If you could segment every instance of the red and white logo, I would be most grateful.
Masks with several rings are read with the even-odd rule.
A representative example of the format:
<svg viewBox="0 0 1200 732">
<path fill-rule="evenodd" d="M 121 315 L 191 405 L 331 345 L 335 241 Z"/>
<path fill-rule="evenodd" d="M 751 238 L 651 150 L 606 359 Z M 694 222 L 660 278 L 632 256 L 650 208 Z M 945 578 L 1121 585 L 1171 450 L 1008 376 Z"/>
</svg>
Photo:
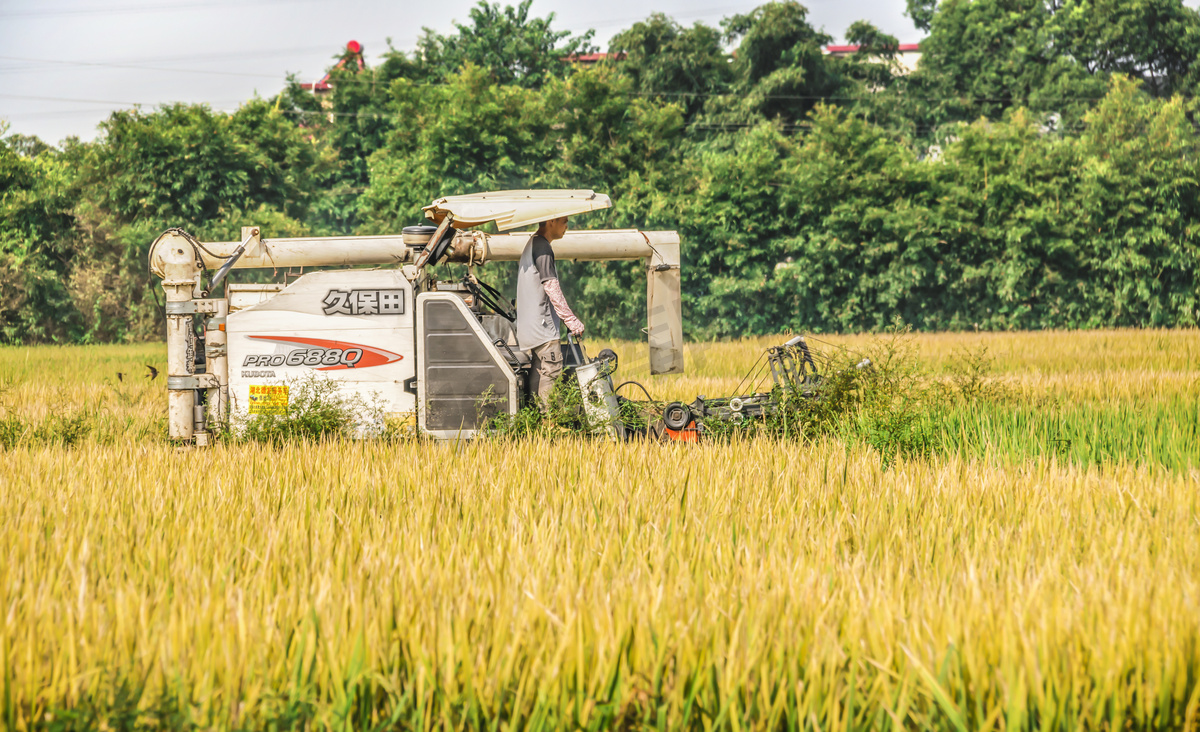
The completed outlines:
<svg viewBox="0 0 1200 732">
<path fill-rule="evenodd" d="M 251 339 L 284 344 L 295 348 L 286 354 L 253 354 L 245 357 L 242 367 L 307 366 L 323 371 L 386 365 L 400 360 L 403 356 L 377 347 L 332 340 L 286 336 L 273 336 L 251 335 Z"/>
</svg>

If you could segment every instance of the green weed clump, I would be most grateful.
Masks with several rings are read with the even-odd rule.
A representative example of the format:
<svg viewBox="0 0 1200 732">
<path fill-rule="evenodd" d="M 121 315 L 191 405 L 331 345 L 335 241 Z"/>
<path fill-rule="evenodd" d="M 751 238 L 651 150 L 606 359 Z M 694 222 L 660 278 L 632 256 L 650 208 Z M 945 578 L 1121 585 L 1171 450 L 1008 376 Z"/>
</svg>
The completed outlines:
<svg viewBox="0 0 1200 732">
<path fill-rule="evenodd" d="M 288 404 L 278 412 L 235 416 L 228 424 L 219 426 L 217 432 L 220 439 L 263 443 L 277 446 L 292 441 L 343 439 L 366 436 L 380 437 L 393 435 L 382 409 L 377 402 L 370 402 L 358 395 L 342 393 L 338 381 L 313 377 L 291 384 Z"/>
<path fill-rule="evenodd" d="M 10 449 L 21 446 L 55 445 L 69 447 L 76 444 L 94 430 L 97 421 L 94 410 L 85 409 L 53 410 L 37 418 L 23 416 L 11 409 L 8 403 L 15 382 L 6 380 L 0 383 L 0 449 Z"/>
<path fill-rule="evenodd" d="M 947 365 L 947 378 L 935 374 L 919 361 L 915 341 L 908 329 L 898 325 L 890 334 L 852 350 L 844 349 L 819 356 L 818 375 L 801 391 L 775 385 L 770 393 L 775 406 L 760 418 L 731 422 L 712 417 L 702 420 L 706 435 L 719 438 L 758 436 L 806 441 L 834 438 L 871 447 L 878 454 L 885 469 L 898 458 L 931 457 L 945 449 L 942 422 L 951 408 L 1000 398 L 1004 390 L 988 378 L 989 360 L 985 350 L 962 352 Z"/>
<path fill-rule="evenodd" d="M 530 403 L 525 405 L 513 415 L 490 408 L 497 401 L 485 396 L 476 407 L 480 415 L 489 415 L 483 422 L 482 433 L 490 439 L 568 438 L 603 433 L 607 427 L 607 420 L 589 415 L 584 395 L 574 371 L 568 368 L 557 380 L 545 405 Z M 636 423 L 636 419 L 642 419 L 628 403 L 623 403 L 621 422 L 625 424 Z"/>
<path fill-rule="evenodd" d="M 835 375 L 833 393 L 848 391 L 856 396 L 855 408 L 846 411 L 846 419 L 832 434 L 870 445 L 879 455 L 885 469 L 900 457 L 932 458 L 947 451 L 945 422 L 952 412 L 973 410 L 980 405 L 1005 400 L 1007 389 L 991 377 L 992 361 L 985 348 L 961 351 L 953 356 L 941 376 L 921 365 L 915 340 L 907 328 L 896 328 L 891 336 L 868 348 L 871 365 L 864 368 L 843 366 Z M 852 382 L 853 389 L 838 384 L 838 380 Z"/>
<path fill-rule="evenodd" d="M 37 416 L 23 415 L 6 405 L 5 393 L 10 389 L 10 384 L 0 384 L 0 449 L 7 450 L 22 447 L 54 446 L 68 448 L 76 446 L 84 440 L 90 438 L 103 443 L 110 443 L 115 439 L 117 431 L 112 415 L 92 406 L 76 407 L 63 405 Z"/>
</svg>

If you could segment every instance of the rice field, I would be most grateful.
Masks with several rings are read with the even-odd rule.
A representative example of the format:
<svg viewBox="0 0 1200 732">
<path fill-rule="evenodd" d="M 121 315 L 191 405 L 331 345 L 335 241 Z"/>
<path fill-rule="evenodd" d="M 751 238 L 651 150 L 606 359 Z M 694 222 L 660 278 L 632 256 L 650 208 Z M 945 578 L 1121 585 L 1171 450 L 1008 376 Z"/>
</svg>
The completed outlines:
<svg viewBox="0 0 1200 732">
<path fill-rule="evenodd" d="M 573 438 L 439 444 L 421 440 L 221 445 L 205 451 L 179 449 L 165 442 L 165 384 L 146 375 L 166 359 L 161 345 L 0 348 L 0 488 L 0 725 L 5 729 L 948 729 L 1200 729 L 1200 332 L 1196 331 L 920 335 L 908 343 L 930 379 L 950 374 L 963 353 L 986 347 L 998 396 L 952 413 L 938 454 L 884 464 L 871 446 L 846 440 L 735 439 L 698 444 L 609 443 Z M 731 394 L 762 349 L 777 339 L 693 345 L 686 376 L 648 377 L 636 344 L 617 343 L 622 378 L 636 378 L 663 400 Z M 871 338 L 855 336 L 813 345 L 870 350 Z"/>
</svg>

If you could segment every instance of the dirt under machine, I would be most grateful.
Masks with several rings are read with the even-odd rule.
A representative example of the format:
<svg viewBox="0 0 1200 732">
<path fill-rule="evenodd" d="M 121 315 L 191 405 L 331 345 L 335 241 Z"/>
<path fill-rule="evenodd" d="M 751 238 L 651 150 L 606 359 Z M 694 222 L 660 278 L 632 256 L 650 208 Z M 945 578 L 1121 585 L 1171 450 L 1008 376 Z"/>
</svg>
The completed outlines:
<svg viewBox="0 0 1200 732">
<path fill-rule="evenodd" d="M 419 431 L 440 438 L 472 437 L 496 412 L 516 413 L 523 404 L 528 358 L 516 341 L 508 301 L 476 276 L 476 267 L 487 262 L 518 261 L 531 233 L 507 233 L 562 216 L 575 216 L 611 206 L 608 196 L 588 190 L 529 190 L 444 197 L 423 208 L 430 225 L 406 228 L 399 236 L 264 238 L 257 227 L 243 227 L 241 242 L 201 242 L 178 228 L 164 231 L 149 250 L 150 270 L 161 278 L 166 300 L 170 437 L 199 445 L 207 444 L 212 428 L 230 417 L 276 413 L 285 408 L 297 384 L 312 378 L 333 380 L 341 392 L 375 402 L 389 417 L 414 418 Z M 683 372 L 680 296 L 680 241 L 676 232 L 628 230 L 573 230 L 552 245 L 559 260 L 642 260 L 646 261 L 649 363 L 652 375 Z M 226 283 L 223 297 L 211 296 L 233 268 L 345 267 L 306 272 L 287 284 Z M 445 261 L 466 264 L 467 275 L 458 281 L 437 280 L 427 267 Z M 600 408 L 611 415 L 615 399 L 601 392 Z M 490 234 L 476 228 L 491 222 L 502 233 Z M 612 381 L 593 379 L 602 392 Z"/>
</svg>

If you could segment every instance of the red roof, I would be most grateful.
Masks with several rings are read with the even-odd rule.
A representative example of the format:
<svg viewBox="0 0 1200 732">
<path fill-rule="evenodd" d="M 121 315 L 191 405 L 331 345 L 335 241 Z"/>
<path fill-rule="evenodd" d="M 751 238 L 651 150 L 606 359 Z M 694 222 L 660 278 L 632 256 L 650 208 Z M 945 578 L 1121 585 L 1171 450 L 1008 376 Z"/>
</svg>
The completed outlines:
<svg viewBox="0 0 1200 732">
<path fill-rule="evenodd" d="M 566 57 L 564 60 L 584 63 L 595 63 L 609 59 L 621 60 L 625 57 L 625 53 L 591 53 L 587 54 L 577 54 Z"/>
<path fill-rule="evenodd" d="M 828 53 L 854 53 L 860 50 L 860 45 L 830 45 L 825 48 Z M 900 44 L 896 47 L 899 52 L 911 52 L 920 50 L 920 44 L 916 43 Z"/>
</svg>

